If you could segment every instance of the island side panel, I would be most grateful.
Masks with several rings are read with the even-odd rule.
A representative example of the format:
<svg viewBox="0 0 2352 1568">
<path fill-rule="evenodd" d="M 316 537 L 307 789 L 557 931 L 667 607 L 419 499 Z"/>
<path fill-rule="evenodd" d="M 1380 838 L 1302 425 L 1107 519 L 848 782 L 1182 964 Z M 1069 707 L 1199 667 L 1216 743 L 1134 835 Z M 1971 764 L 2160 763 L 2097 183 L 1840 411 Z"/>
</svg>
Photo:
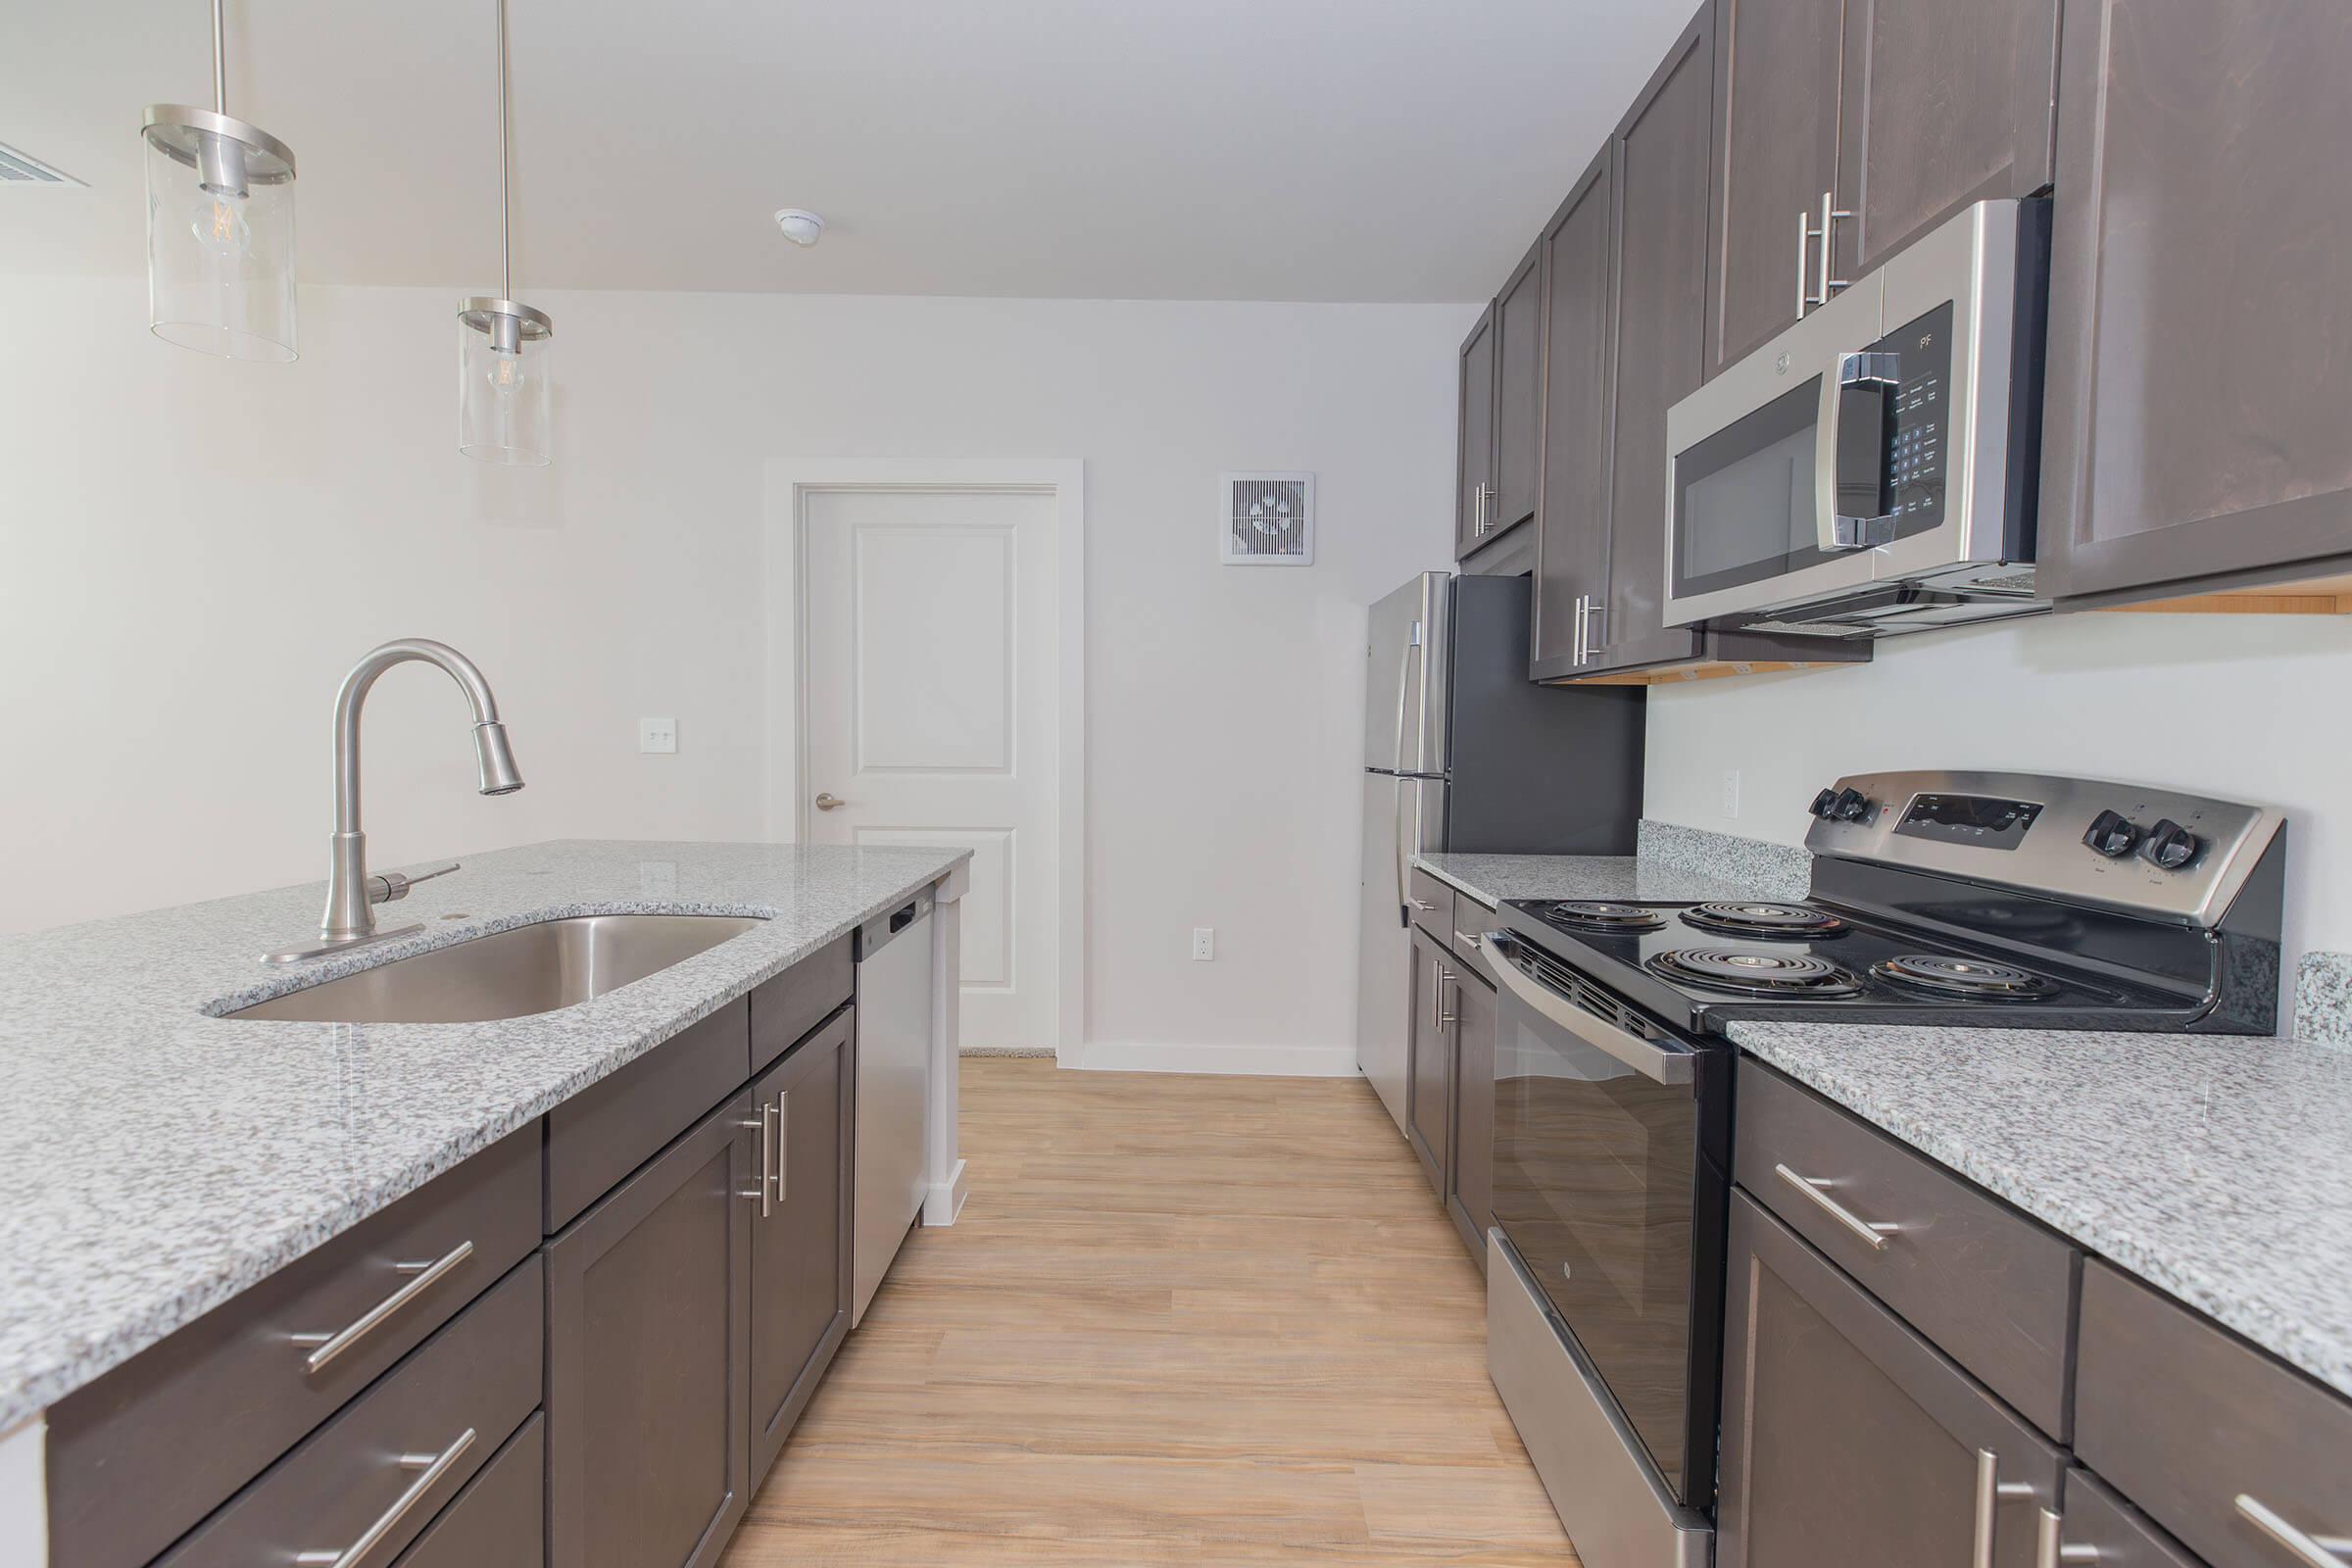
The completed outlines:
<svg viewBox="0 0 2352 1568">
<path fill-rule="evenodd" d="M 960 900 L 969 885 L 968 861 L 957 866 L 935 886 L 932 962 L 932 1013 L 927 1119 L 927 1190 L 921 1219 L 925 1226 L 953 1226 L 966 1197 L 965 1165 L 959 1152 L 959 1051 Z"/>
</svg>

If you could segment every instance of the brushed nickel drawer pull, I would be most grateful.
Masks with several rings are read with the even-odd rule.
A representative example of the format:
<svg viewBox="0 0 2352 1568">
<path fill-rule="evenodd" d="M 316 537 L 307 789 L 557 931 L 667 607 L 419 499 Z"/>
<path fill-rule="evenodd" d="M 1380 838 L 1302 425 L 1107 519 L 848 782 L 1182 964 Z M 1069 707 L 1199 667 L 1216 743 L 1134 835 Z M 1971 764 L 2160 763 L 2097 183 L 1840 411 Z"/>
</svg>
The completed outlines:
<svg viewBox="0 0 2352 1568">
<path fill-rule="evenodd" d="M 1809 1199 L 1857 1239 L 1875 1250 L 1884 1250 L 1889 1236 L 1901 1230 L 1898 1224 L 1866 1221 L 1833 1198 L 1826 1191 L 1832 1184 L 1828 1179 L 1805 1177 L 1784 1163 L 1777 1163 L 1774 1171 L 1781 1179 Z"/>
<path fill-rule="evenodd" d="M 787 1200 L 788 1189 L 786 1164 L 789 1147 L 787 1121 L 789 1091 L 779 1091 L 773 1109 L 776 1129 L 774 1163 L 774 1192 L 776 1204 L 781 1207 Z"/>
<path fill-rule="evenodd" d="M 1974 1536 L 1971 1562 L 1974 1568 L 1994 1568 L 1995 1517 L 1998 1503 L 2005 1500 L 2028 1500 L 2036 1496 L 2034 1487 L 2024 1483 L 2003 1484 L 1998 1481 L 1998 1455 L 1990 1449 L 1977 1449 L 1977 1465 L 1974 1503 Z"/>
<path fill-rule="evenodd" d="M 465 1240 L 443 1256 L 429 1263 L 401 1262 L 394 1265 L 397 1270 L 415 1276 L 342 1330 L 332 1333 L 299 1333 L 290 1337 L 295 1345 L 316 1347 L 306 1360 L 306 1372 L 317 1374 L 469 1257 L 475 1249 L 471 1240 Z"/>
<path fill-rule="evenodd" d="M 397 1466 L 421 1472 L 390 1506 L 351 1545 L 341 1550 L 309 1550 L 297 1552 L 292 1561 L 304 1565 L 318 1565 L 322 1568 L 355 1568 L 449 1471 L 476 1441 L 476 1431 L 468 1427 L 439 1455 L 408 1453 L 398 1455 Z"/>
<path fill-rule="evenodd" d="M 2064 1544 L 2062 1538 L 2063 1517 L 2045 1506 L 2038 1513 L 2034 1568 L 2063 1568 L 2067 1564 L 2094 1563 L 2101 1555 L 2095 1546 Z"/>
<path fill-rule="evenodd" d="M 2352 1537 L 2315 1537 L 2295 1527 L 2251 1494 L 2240 1493 L 2234 1498 L 2235 1510 L 2309 1568 L 2345 1568 L 2346 1554 L 2352 1553 Z"/>
<path fill-rule="evenodd" d="M 1434 912 L 1440 907 L 1437 904 L 1421 900 L 1417 898 L 1412 898 L 1408 902 L 1416 908 L 1424 912 Z"/>
</svg>

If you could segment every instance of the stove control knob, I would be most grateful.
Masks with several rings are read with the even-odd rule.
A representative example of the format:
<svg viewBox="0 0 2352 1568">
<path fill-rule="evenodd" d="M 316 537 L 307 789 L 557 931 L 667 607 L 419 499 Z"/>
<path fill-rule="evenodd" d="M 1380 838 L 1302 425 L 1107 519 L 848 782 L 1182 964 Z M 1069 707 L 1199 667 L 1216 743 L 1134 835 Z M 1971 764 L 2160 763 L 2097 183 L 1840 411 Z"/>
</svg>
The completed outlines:
<svg viewBox="0 0 2352 1568">
<path fill-rule="evenodd" d="M 1808 808 L 1813 817 L 1828 818 L 1838 796 L 1837 790 L 1833 787 L 1821 789 L 1813 799 Z"/>
<path fill-rule="evenodd" d="M 2163 870 L 2177 870 L 2190 862 L 2203 848 L 2203 843 L 2194 833 L 2166 817 L 2150 828 L 2139 850 L 2140 858 Z"/>
<path fill-rule="evenodd" d="M 2083 836 L 2082 842 L 2101 856 L 2110 858 L 2118 858 L 2127 855 L 2139 843 L 2141 835 L 2139 827 L 2112 809 L 2104 809 L 2096 815 Z"/>
<path fill-rule="evenodd" d="M 1870 814 L 1872 802 L 1858 790 L 1848 787 L 1838 792 L 1831 804 L 1828 813 L 1837 820 L 1847 822 L 1859 822 Z"/>
</svg>

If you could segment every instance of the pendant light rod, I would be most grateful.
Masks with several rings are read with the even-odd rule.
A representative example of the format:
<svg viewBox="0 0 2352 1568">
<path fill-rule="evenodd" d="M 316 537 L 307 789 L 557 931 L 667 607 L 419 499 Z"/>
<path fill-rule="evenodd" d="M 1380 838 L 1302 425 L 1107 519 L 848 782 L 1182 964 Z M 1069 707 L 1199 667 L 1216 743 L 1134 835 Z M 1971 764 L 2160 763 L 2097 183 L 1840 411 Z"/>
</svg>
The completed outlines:
<svg viewBox="0 0 2352 1568">
<path fill-rule="evenodd" d="M 224 30 L 221 0 L 212 0 L 212 19 L 216 112 L 226 115 L 225 90 Z"/>
<path fill-rule="evenodd" d="M 511 238 L 510 135 L 508 38 L 508 0 L 497 0 L 497 20 L 498 102 L 500 124 L 500 176 L 502 222 L 502 298 L 513 299 L 511 271 L 512 244 Z M 214 0 L 217 15 L 220 0 Z"/>
</svg>

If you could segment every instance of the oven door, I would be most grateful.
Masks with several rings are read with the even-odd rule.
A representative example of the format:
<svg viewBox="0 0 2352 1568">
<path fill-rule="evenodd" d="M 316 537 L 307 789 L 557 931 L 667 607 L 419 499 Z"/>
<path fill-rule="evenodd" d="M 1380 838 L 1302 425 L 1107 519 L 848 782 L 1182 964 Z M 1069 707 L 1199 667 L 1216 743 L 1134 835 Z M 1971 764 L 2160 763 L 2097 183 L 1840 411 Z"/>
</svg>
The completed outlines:
<svg viewBox="0 0 2352 1568">
<path fill-rule="evenodd" d="M 1688 1507 L 1708 1508 L 1713 1494 L 1723 1257 L 1722 1230 L 1730 1184 L 1715 1141 L 1728 1142 L 1726 1053 L 1691 1045 L 1607 1000 L 1530 945 L 1498 931 L 1481 939 L 1501 999 L 1496 1045 L 1493 1203 L 1496 1226 L 1602 1382 L 1667 1491 Z"/>
</svg>

